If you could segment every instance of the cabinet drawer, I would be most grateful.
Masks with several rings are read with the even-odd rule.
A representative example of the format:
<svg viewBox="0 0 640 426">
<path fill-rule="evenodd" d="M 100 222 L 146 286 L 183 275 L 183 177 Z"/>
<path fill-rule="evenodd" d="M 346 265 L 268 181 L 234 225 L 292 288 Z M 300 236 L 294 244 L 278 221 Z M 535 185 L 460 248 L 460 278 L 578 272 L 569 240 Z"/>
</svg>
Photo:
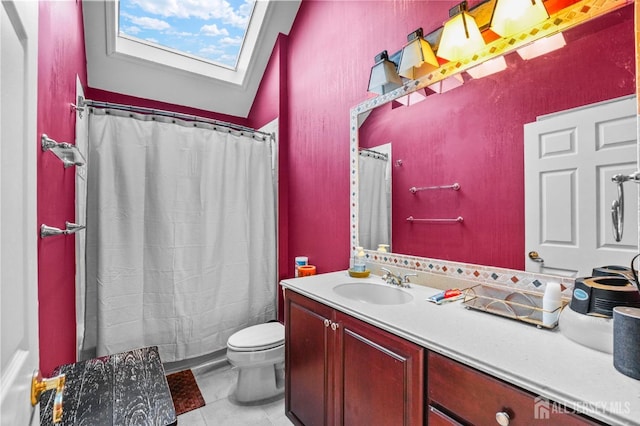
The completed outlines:
<svg viewBox="0 0 640 426">
<path fill-rule="evenodd" d="M 534 395 L 435 353 L 429 352 L 428 357 L 427 389 L 429 404 L 451 414 L 462 422 L 479 425 L 495 425 L 499 424 L 496 417 L 499 412 L 505 424 L 513 425 L 528 425 L 545 418 L 552 422 L 546 424 L 555 424 L 564 426 L 598 424 L 576 414 L 553 410 L 545 400 L 540 400 Z"/>
<path fill-rule="evenodd" d="M 439 410 L 432 406 L 428 406 L 428 411 L 427 424 L 430 426 L 462 426 L 462 424 L 458 422 Z"/>
</svg>

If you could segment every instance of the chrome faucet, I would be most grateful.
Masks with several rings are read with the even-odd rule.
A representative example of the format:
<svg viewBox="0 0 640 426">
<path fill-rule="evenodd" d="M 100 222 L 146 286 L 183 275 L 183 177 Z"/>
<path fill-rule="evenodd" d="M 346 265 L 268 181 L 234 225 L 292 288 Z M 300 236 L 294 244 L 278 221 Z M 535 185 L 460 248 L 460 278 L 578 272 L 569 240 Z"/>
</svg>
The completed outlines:
<svg viewBox="0 0 640 426">
<path fill-rule="evenodd" d="M 410 273 L 402 275 L 393 273 L 392 271 L 386 268 L 382 267 L 380 269 L 386 273 L 381 277 L 387 284 L 394 285 L 399 287 L 410 288 L 409 282 L 410 284 L 409 277 L 418 275 L 415 273 Z"/>
</svg>

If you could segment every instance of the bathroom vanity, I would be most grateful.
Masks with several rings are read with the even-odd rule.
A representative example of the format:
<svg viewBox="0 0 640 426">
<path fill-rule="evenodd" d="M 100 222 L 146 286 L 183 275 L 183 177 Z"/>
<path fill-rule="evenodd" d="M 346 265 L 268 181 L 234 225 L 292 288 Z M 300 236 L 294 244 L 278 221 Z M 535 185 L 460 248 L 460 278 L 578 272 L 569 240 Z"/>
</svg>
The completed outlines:
<svg viewBox="0 0 640 426">
<path fill-rule="evenodd" d="M 591 424 L 640 425 L 640 383 L 619 373 L 614 369 L 611 355 L 583 347 L 568 339 L 557 329 L 549 330 L 481 312 L 465 309 L 460 301 L 437 305 L 425 300 L 441 289 L 443 283 L 434 278 L 431 287 L 413 284 L 410 289 L 397 289 L 384 284 L 380 278 L 353 279 L 344 271 L 281 281 L 285 296 L 286 358 L 286 414 L 294 423 L 308 425 L 339 424 L 449 425 L 460 424 L 533 424 L 536 420 L 547 419 L 558 425 Z M 334 290 L 337 285 L 357 282 L 364 291 L 370 285 L 372 295 L 381 287 L 408 294 L 408 298 L 395 300 L 392 292 L 388 292 L 389 297 L 376 299 L 356 294 L 346 296 Z M 464 288 L 467 282 L 460 280 L 459 287 Z"/>
</svg>

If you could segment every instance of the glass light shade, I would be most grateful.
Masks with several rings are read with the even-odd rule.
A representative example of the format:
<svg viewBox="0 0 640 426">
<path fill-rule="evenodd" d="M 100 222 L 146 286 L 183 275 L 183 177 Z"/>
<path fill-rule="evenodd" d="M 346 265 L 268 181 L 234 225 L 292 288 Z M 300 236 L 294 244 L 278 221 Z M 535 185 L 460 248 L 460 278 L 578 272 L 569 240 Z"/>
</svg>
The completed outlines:
<svg viewBox="0 0 640 426">
<path fill-rule="evenodd" d="M 491 30 L 502 37 L 508 37 L 526 30 L 541 22 L 545 21 L 549 16 L 542 0 L 497 0 L 491 23 Z"/>
<path fill-rule="evenodd" d="M 429 89 L 434 92 L 440 94 L 461 86 L 464 82 L 463 78 L 459 73 L 428 86 Z"/>
<path fill-rule="evenodd" d="M 374 65 L 371 70 L 368 91 L 374 93 L 380 94 L 380 95 L 388 93 L 402 86 L 402 80 L 398 75 L 396 69 L 395 64 L 387 59 L 383 59 Z"/>
<path fill-rule="evenodd" d="M 438 61 L 429 43 L 422 37 L 417 37 L 406 45 L 402 51 L 400 62 L 398 69 L 398 74 L 403 77 L 414 80 L 426 75 L 439 67 Z"/>
<path fill-rule="evenodd" d="M 414 105 L 426 99 L 427 95 L 425 89 L 421 89 L 399 98 L 396 101 L 405 106 L 409 106 Z"/>
<path fill-rule="evenodd" d="M 518 55 L 524 60 L 528 60 L 545 54 L 561 48 L 567 44 L 562 33 L 558 33 L 558 34 L 540 39 L 532 43 L 517 50 Z"/>
<path fill-rule="evenodd" d="M 486 61 L 481 64 L 467 70 L 466 72 L 470 75 L 475 79 L 478 79 L 501 71 L 507 68 L 506 62 L 503 56 L 499 56 L 487 61 Z"/>
<path fill-rule="evenodd" d="M 452 61 L 458 61 L 470 57 L 475 53 L 484 48 L 485 42 L 473 17 L 465 12 L 461 12 L 445 23 L 441 37 L 437 55 L 442 58 Z"/>
</svg>

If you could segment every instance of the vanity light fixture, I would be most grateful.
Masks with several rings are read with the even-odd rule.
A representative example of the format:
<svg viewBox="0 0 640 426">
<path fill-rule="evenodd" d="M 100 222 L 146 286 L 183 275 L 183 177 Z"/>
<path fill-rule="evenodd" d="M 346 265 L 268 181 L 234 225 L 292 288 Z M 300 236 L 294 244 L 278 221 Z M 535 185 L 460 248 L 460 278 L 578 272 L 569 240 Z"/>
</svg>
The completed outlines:
<svg viewBox="0 0 640 426">
<path fill-rule="evenodd" d="M 465 1 L 449 10 L 450 19 L 445 23 L 437 52 L 437 56 L 450 61 L 458 61 L 470 57 L 475 53 L 485 47 L 485 43 L 474 17 L 467 13 L 467 2 Z"/>
<path fill-rule="evenodd" d="M 507 68 L 506 62 L 503 56 L 499 56 L 492 59 L 486 61 L 466 71 L 469 75 L 475 79 L 483 78 L 489 75 L 497 73 Z"/>
<path fill-rule="evenodd" d="M 509 37 L 513 35 L 524 31 L 548 19 L 549 15 L 543 3 L 543 0 L 497 0 L 492 19 L 490 29 L 497 34 L 503 37 Z"/>
<path fill-rule="evenodd" d="M 403 84 L 401 79 L 397 72 L 395 63 L 389 60 L 388 52 L 385 50 L 375 57 L 375 64 L 371 69 L 368 91 L 374 93 L 381 95 L 388 93 L 402 86 Z"/>
<path fill-rule="evenodd" d="M 407 36 L 408 43 L 403 47 L 398 68 L 398 74 L 403 77 L 414 80 L 426 75 L 439 67 L 439 62 L 428 41 L 424 39 L 423 28 L 419 28 Z"/>
<path fill-rule="evenodd" d="M 518 49 L 516 51 L 522 59 L 527 60 L 537 57 L 561 48 L 566 45 L 566 41 L 562 33 L 557 33 L 557 34 L 540 39 L 528 45 Z"/>
</svg>

